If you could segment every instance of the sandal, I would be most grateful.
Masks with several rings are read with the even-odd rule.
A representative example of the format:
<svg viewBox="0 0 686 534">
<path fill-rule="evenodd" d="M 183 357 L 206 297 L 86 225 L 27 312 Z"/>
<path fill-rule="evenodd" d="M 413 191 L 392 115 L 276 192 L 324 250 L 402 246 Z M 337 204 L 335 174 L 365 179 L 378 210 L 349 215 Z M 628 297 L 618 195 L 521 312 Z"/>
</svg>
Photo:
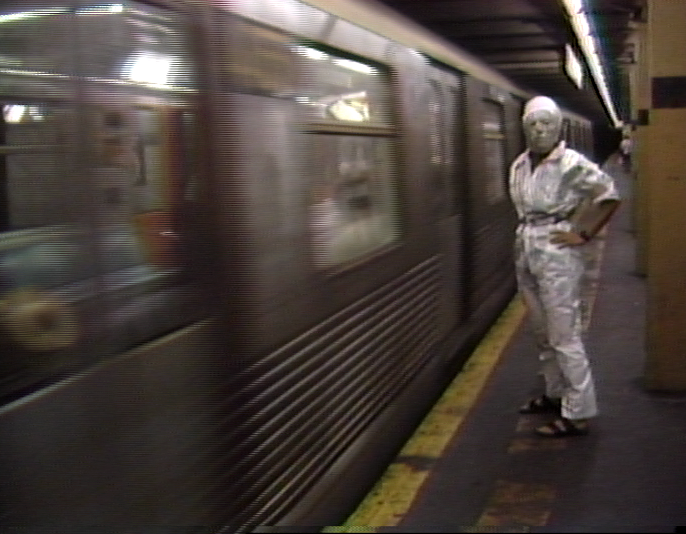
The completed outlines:
<svg viewBox="0 0 686 534">
<path fill-rule="evenodd" d="M 548 413 L 560 413 L 561 401 L 558 399 L 552 399 L 545 395 L 541 395 L 541 396 L 533 398 L 519 408 L 519 413 L 525 414 Z"/>
<path fill-rule="evenodd" d="M 588 431 L 588 428 L 586 423 L 575 422 L 566 418 L 561 417 L 535 429 L 536 433 L 541 436 L 546 437 L 558 438 L 563 437 L 587 435 Z"/>
</svg>

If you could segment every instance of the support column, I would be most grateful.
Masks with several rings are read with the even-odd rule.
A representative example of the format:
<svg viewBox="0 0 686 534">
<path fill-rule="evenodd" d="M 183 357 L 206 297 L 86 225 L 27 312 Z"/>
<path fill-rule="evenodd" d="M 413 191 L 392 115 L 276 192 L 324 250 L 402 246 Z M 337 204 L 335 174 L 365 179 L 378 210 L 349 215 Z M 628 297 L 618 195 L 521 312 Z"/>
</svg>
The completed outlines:
<svg viewBox="0 0 686 534">
<path fill-rule="evenodd" d="M 648 0 L 648 45 L 651 103 L 645 137 L 648 162 L 648 174 L 644 177 L 648 192 L 648 255 L 647 356 L 645 372 L 645 385 L 648 389 L 664 391 L 686 391 L 686 52 L 686 2 L 682 0 Z"/>
<path fill-rule="evenodd" d="M 649 38 L 647 13 L 643 13 L 643 18 L 638 24 L 635 50 L 637 65 L 635 80 L 635 114 L 632 106 L 632 118 L 636 125 L 633 135 L 634 144 L 632 157 L 633 173 L 635 178 L 633 192 L 633 218 L 636 235 L 636 263 L 635 267 L 638 274 L 647 276 L 649 250 L 648 230 L 649 224 L 648 209 L 650 189 L 648 183 L 650 175 L 647 148 L 648 144 L 647 135 L 648 120 L 651 103 L 649 62 L 650 58 L 649 49 Z"/>
</svg>

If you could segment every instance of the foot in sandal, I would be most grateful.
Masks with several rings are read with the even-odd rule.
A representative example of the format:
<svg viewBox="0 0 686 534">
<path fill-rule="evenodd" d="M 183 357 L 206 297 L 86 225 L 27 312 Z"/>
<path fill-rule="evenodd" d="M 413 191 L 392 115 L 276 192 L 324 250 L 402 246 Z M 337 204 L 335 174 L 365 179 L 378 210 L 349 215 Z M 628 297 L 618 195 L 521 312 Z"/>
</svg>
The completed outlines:
<svg viewBox="0 0 686 534">
<path fill-rule="evenodd" d="M 544 395 L 542 395 L 531 399 L 525 404 L 519 408 L 519 413 L 525 414 L 548 413 L 560 413 L 561 403 L 561 399 L 554 399 Z"/>
<path fill-rule="evenodd" d="M 586 435 L 588 432 L 588 424 L 586 420 L 572 420 L 562 417 L 560 417 L 550 422 L 535 429 L 535 431 L 539 436 L 546 437 L 551 437 L 555 438 Z"/>
</svg>

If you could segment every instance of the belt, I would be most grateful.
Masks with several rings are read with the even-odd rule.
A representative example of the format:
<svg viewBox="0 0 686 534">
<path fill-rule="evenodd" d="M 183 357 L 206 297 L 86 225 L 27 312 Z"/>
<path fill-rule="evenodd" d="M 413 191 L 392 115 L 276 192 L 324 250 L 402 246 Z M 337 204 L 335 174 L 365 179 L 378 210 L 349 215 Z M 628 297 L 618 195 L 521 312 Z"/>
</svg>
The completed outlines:
<svg viewBox="0 0 686 534">
<path fill-rule="evenodd" d="M 532 212 L 526 214 L 517 221 L 521 224 L 527 224 L 535 226 L 549 224 L 553 224 L 567 219 L 569 215 L 561 214 L 550 214 L 542 212 Z"/>
</svg>

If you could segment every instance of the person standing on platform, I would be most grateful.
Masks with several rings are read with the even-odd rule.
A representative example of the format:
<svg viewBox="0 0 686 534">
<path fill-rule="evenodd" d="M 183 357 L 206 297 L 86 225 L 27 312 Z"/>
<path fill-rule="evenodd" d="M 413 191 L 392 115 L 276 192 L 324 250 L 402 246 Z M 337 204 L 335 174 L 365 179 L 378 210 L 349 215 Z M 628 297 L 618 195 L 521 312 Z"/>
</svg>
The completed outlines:
<svg viewBox="0 0 686 534">
<path fill-rule="evenodd" d="M 624 136 L 620 143 L 620 151 L 622 159 L 622 166 L 625 172 L 628 173 L 631 171 L 631 157 L 633 145 L 631 138 L 627 136 Z"/>
<path fill-rule="evenodd" d="M 518 287 L 527 307 L 540 352 L 541 371 L 545 381 L 545 394 L 530 400 L 519 409 L 521 413 L 553 413 L 557 415 L 552 421 L 535 429 L 543 437 L 559 437 L 587 434 L 588 420 L 598 414 L 593 377 L 583 342 L 580 291 L 584 269 L 583 246 L 599 232 L 618 207 L 620 199 L 612 178 L 579 152 L 566 147 L 565 141 L 561 140 L 562 116 L 559 108 L 551 98 L 539 96 L 528 101 L 523 111 L 522 122 L 528 148 L 511 164 L 509 180 L 510 194 L 519 218 L 515 239 L 515 258 Z"/>
</svg>

